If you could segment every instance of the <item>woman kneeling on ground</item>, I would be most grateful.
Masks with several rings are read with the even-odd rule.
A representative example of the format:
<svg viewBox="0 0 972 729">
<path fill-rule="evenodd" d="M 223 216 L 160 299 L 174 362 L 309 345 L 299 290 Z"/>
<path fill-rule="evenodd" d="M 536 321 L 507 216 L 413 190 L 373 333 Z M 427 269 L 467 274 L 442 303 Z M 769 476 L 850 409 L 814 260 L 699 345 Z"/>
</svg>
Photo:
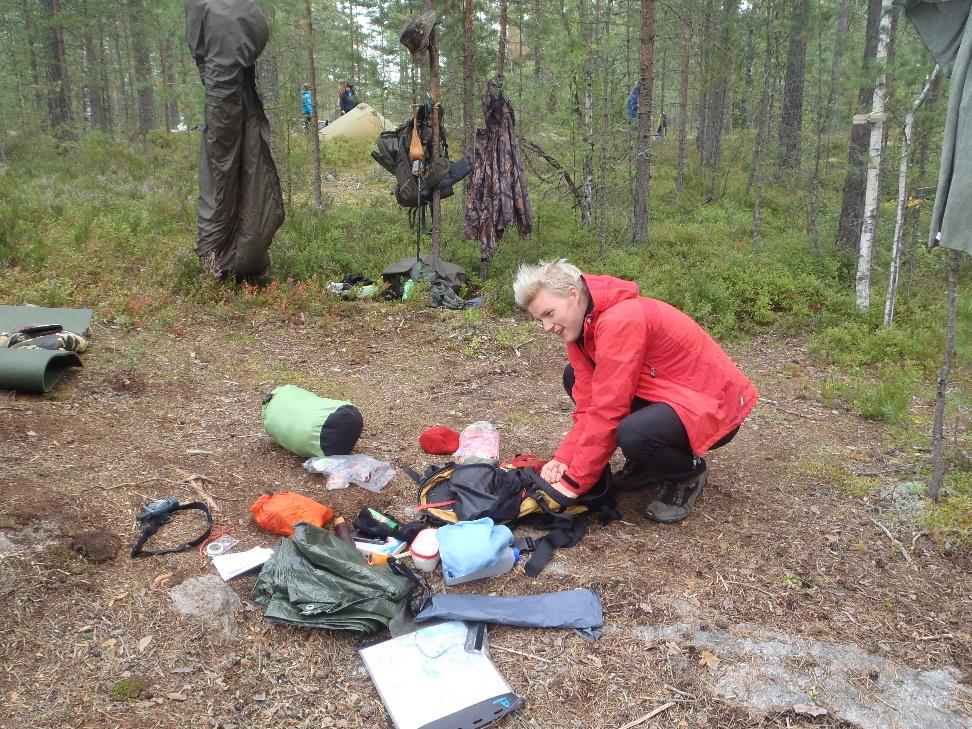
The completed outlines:
<svg viewBox="0 0 972 729">
<path fill-rule="evenodd" d="M 609 276 L 585 274 L 564 259 L 519 267 L 513 286 L 516 302 L 544 325 L 544 329 L 565 341 L 569 363 L 564 371 L 563 385 L 575 404 L 574 425 L 540 475 L 568 499 L 575 499 L 596 485 L 616 448 L 620 447 L 627 460 L 614 481 L 619 489 L 629 490 L 656 483 L 660 488 L 659 496 L 647 507 L 646 515 L 655 522 L 672 523 L 686 519 L 707 480 L 707 469 L 703 454 L 730 442 L 758 399 L 758 391 L 707 332 L 690 317 L 665 302 L 639 295 L 636 283 Z"/>
</svg>

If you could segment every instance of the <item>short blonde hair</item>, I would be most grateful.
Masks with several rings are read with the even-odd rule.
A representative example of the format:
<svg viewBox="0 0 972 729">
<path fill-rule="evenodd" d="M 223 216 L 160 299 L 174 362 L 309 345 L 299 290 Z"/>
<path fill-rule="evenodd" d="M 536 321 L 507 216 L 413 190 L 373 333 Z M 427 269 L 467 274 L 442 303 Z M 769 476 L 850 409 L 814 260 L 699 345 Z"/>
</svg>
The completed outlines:
<svg viewBox="0 0 972 729">
<path fill-rule="evenodd" d="M 584 292 L 586 288 L 581 277 L 582 273 L 579 268 L 569 263 L 565 258 L 554 261 L 541 261 L 535 265 L 521 264 L 517 271 L 513 286 L 516 303 L 522 308 L 527 308 L 539 293 L 541 289 L 545 289 L 553 295 L 567 297 L 572 286 Z"/>
</svg>

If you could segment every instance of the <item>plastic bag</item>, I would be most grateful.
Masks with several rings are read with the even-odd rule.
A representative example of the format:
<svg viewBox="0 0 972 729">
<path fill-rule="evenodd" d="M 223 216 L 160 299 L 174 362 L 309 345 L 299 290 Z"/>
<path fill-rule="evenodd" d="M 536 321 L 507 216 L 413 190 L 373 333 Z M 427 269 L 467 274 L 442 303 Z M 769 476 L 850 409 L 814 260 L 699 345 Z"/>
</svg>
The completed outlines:
<svg viewBox="0 0 972 729">
<path fill-rule="evenodd" d="M 332 490 L 347 488 L 352 483 L 373 492 L 378 492 L 391 481 L 395 474 L 395 469 L 389 464 L 365 455 L 345 455 L 310 458 L 303 465 L 308 472 L 322 474 L 327 477 L 326 488 Z"/>
<path fill-rule="evenodd" d="M 457 464 L 468 463 L 486 463 L 496 466 L 499 461 L 499 435 L 495 427 L 489 421 L 477 421 L 466 427 L 460 435 L 459 446 L 454 455 L 454 459 Z"/>
</svg>

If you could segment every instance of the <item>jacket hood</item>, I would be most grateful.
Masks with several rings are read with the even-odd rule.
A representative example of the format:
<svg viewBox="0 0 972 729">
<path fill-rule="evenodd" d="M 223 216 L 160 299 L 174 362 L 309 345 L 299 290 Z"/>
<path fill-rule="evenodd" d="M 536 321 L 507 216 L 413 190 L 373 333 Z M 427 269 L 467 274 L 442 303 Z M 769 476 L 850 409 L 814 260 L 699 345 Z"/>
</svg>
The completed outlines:
<svg viewBox="0 0 972 729">
<path fill-rule="evenodd" d="M 583 274 L 582 277 L 588 288 L 593 302 L 592 314 L 597 315 L 621 301 L 639 297 L 639 288 L 637 283 L 605 275 L 599 275 Z"/>
</svg>

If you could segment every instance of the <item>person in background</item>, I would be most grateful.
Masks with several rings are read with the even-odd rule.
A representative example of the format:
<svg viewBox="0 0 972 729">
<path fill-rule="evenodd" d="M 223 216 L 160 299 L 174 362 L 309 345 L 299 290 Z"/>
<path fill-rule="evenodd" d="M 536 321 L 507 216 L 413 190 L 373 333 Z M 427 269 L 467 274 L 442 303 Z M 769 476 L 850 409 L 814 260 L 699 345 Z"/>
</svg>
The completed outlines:
<svg viewBox="0 0 972 729">
<path fill-rule="evenodd" d="M 540 475 L 568 499 L 575 499 L 596 485 L 615 450 L 620 447 L 628 461 L 614 480 L 619 489 L 628 490 L 652 484 L 660 486 L 659 496 L 647 506 L 646 517 L 658 522 L 671 523 L 686 519 L 708 480 L 704 453 L 729 443 L 759 398 L 756 388 L 708 334 L 692 318 L 665 302 L 639 295 L 637 283 L 609 276 L 585 274 L 564 259 L 519 267 L 513 286 L 516 302 L 566 344 L 568 361 L 563 377 L 564 387 L 574 401 L 573 426 Z"/>
<path fill-rule="evenodd" d="M 345 114 L 353 109 L 357 106 L 358 102 L 353 83 L 348 83 L 343 93 L 341 94 L 340 103 L 341 115 Z"/>
<path fill-rule="evenodd" d="M 312 95 L 309 84 L 304 83 L 301 95 L 301 106 L 304 117 L 304 128 L 305 130 L 309 129 L 312 119 L 314 107 Z"/>
</svg>

